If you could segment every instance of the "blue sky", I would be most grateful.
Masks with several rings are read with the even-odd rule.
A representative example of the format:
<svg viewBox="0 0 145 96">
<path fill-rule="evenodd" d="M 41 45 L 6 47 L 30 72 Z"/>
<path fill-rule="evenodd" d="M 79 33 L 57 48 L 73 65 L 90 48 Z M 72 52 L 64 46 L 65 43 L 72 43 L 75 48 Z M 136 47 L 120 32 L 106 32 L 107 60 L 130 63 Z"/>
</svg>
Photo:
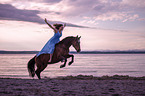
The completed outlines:
<svg viewBox="0 0 145 96">
<path fill-rule="evenodd" d="M 55 22 L 62 23 L 66 23 L 67 27 L 64 29 L 62 39 L 68 36 L 75 36 L 77 35 L 82 36 L 81 41 L 81 49 L 85 51 L 94 50 L 145 50 L 145 1 L 143 0 L 30 0 L 1 0 L 0 3 L 0 50 L 40 50 L 44 45 L 53 35 L 53 30 L 48 27 L 44 22 L 44 18 L 47 18 L 48 22 L 52 24 L 57 23 Z M 75 50 L 72 47 L 71 50 Z"/>
</svg>

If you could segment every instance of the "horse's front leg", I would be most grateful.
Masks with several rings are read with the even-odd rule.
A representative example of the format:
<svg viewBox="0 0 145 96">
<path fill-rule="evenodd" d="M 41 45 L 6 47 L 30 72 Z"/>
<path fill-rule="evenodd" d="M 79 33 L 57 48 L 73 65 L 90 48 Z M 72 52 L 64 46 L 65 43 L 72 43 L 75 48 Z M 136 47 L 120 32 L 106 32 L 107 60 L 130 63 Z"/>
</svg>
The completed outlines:
<svg viewBox="0 0 145 96">
<path fill-rule="evenodd" d="M 66 66 L 67 58 L 62 57 L 62 62 L 64 59 L 64 64 L 59 67 L 62 68 Z"/>
<path fill-rule="evenodd" d="M 72 60 L 67 64 L 70 65 L 74 62 L 74 55 L 69 55 L 67 56 L 72 57 Z"/>
</svg>

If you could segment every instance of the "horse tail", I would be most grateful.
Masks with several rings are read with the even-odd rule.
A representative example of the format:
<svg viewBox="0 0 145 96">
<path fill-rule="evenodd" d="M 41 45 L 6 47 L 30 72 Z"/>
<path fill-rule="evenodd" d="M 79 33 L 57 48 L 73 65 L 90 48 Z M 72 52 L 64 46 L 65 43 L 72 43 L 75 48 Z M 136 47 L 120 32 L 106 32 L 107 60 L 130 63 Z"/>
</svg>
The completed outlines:
<svg viewBox="0 0 145 96">
<path fill-rule="evenodd" d="M 35 75 L 35 57 L 37 56 L 35 56 L 30 60 L 29 60 L 27 68 L 28 68 L 29 76 L 34 77 Z"/>
</svg>

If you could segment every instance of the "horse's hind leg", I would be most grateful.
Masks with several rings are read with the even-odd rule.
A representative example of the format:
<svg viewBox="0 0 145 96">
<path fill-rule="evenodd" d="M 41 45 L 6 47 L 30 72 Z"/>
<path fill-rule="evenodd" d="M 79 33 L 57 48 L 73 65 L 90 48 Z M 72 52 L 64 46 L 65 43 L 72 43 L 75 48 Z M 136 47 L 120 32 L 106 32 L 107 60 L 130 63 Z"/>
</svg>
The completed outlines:
<svg viewBox="0 0 145 96">
<path fill-rule="evenodd" d="M 47 67 L 47 64 L 43 64 L 43 66 L 41 65 L 42 66 L 37 66 L 37 70 L 35 72 L 38 78 L 41 79 L 40 73 Z"/>
<path fill-rule="evenodd" d="M 35 72 L 38 78 L 41 79 L 40 74 L 40 69 L 37 69 Z"/>
<path fill-rule="evenodd" d="M 40 73 L 47 67 L 47 63 L 48 63 L 50 57 L 49 54 L 44 54 L 40 55 L 36 60 L 37 62 L 36 61 L 37 70 L 35 72 L 38 78 L 41 79 Z"/>
<path fill-rule="evenodd" d="M 41 79 L 40 75 L 41 71 L 41 70 L 42 69 L 38 68 L 37 69 L 35 72 L 38 78 Z"/>
</svg>

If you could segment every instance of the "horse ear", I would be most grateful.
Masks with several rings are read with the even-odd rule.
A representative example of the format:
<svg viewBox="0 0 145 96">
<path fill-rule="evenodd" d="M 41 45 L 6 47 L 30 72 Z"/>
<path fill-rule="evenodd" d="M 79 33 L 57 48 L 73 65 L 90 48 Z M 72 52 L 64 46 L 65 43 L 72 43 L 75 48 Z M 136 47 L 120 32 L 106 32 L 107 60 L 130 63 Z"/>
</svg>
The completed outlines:
<svg viewBox="0 0 145 96">
<path fill-rule="evenodd" d="M 77 37 L 78 39 L 78 34 Z"/>
<path fill-rule="evenodd" d="M 80 36 L 78 39 L 80 39 L 82 37 Z"/>
</svg>

